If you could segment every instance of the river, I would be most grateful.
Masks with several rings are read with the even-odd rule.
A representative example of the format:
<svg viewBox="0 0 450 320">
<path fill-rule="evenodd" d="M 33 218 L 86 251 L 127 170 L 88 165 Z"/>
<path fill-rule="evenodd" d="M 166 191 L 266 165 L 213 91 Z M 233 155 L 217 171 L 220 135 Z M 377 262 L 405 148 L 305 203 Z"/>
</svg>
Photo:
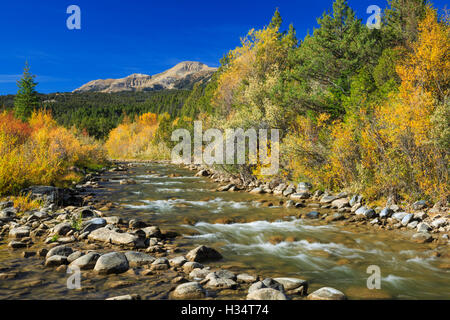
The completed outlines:
<svg viewBox="0 0 450 320">
<path fill-rule="evenodd" d="M 185 236 L 177 240 L 178 245 L 189 247 L 204 244 L 215 248 L 223 254 L 224 260 L 216 266 L 227 266 L 234 270 L 270 277 L 295 277 L 309 280 L 310 291 L 323 286 L 333 287 L 344 292 L 351 299 L 387 298 L 392 299 L 450 299 L 450 271 L 442 266 L 450 262 L 447 246 L 438 246 L 434 244 L 418 244 L 410 241 L 412 232 L 379 230 L 368 226 L 345 226 L 340 223 L 325 224 L 321 221 L 296 218 L 300 212 L 309 212 L 311 208 L 285 208 L 280 203 L 281 198 L 270 195 L 256 195 L 243 192 L 215 192 L 220 185 L 207 178 L 195 177 L 193 172 L 177 166 L 150 163 L 136 165 L 127 172 L 107 172 L 102 175 L 103 181 L 98 184 L 102 187 L 93 191 L 98 199 L 112 201 L 117 205 L 107 214 L 120 216 L 128 219 L 137 218 L 166 230 L 173 230 Z M 57 275 L 44 269 L 38 259 L 28 259 L 26 270 L 37 280 L 43 277 L 56 280 L 46 285 L 42 284 L 33 289 L 13 291 L 10 286 L 0 286 L 0 298 L 102 298 L 108 295 L 102 290 L 71 293 L 64 286 L 65 274 Z M 381 290 L 367 290 L 368 266 L 379 266 L 381 273 Z M 4 246 L 0 246 L 0 260 L 4 265 L 20 267 L 23 259 L 15 256 Z M 140 284 L 134 287 L 132 292 L 148 290 L 148 286 Z M 134 179 L 136 184 L 122 185 L 118 182 L 123 179 Z M 164 298 L 163 296 L 149 295 L 154 298 Z M 436 257 L 436 252 L 440 252 L 442 257 Z M 330 210 L 318 210 L 322 212 L 333 212 Z"/>
</svg>

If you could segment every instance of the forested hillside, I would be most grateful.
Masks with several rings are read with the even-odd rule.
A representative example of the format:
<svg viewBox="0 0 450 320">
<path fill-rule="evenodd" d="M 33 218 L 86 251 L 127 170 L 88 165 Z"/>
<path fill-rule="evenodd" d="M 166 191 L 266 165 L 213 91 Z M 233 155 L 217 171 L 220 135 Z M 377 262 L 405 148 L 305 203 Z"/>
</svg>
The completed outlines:
<svg viewBox="0 0 450 320">
<path fill-rule="evenodd" d="M 189 96 L 189 91 L 185 90 L 164 90 L 162 91 L 143 92 L 103 93 L 56 93 L 44 95 L 39 95 L 39 107 L 50 111 L 55 119 L 59 124 L 69 128 L 74 126 L 80 130 L 84 130 L 90 135 L 99 139 L 105 138 L 113 128 L 117 127 L 122 122 L 125 115 L 133 119 L 134 116 L 149 112 L 156 113 L 163 113 L 167 112 L 174 116 L 178 116 L 185 100 Z M 9 109 L 14 108 L 14 95 L 0 96 L 0 105 Z"/>
</svg>

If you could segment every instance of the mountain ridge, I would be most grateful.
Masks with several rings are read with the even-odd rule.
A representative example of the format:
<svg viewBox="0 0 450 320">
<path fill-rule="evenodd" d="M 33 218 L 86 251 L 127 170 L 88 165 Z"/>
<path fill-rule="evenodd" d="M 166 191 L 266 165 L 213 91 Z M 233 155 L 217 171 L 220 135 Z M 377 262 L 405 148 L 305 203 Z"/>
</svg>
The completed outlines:
<svg viewBox="0 0 450 320">
<path fill-rule="evenodd" d="M 184 61 L 165 71 L 154 75 L 150 75 L 138 73 L 132 74 L 123 78 L 115 79 L 100 79 L 91 81 L 74 90 L 73 93 L 94 92 L 113 93 L 117 92 L 150 91 L 170 89 L 184 89 L 191 88 L 196 82 L 208 80 L 217 69 L 217 68 L 210 67 L 203 63 L 194 61 Z"/>
</svg>

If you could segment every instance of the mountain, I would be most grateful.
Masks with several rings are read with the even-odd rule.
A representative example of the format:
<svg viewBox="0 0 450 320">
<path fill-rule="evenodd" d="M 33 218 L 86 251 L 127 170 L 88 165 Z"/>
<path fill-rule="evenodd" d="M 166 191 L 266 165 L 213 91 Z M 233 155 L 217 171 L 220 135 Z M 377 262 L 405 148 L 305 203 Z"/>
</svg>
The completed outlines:
<svg viewBox="0 0 450 320">
<path fill-rule="evenodd" d="M 186 61 L 178 64 L 170 69 L 155 75 L 137 74 L 133 74 L 124 78 L 118 79 L 95 80 L 91 81 L 77 89 L 73 91 L 74 93 L 93 92 L 99 92 L 110 93 L 119 92 L 149 91 L 169 89 L 188 89 L 192 87 L 195 82 L 208 80 L 217 69 L 210 67 L 203 63 L 190 61 Z"/>
</svg>

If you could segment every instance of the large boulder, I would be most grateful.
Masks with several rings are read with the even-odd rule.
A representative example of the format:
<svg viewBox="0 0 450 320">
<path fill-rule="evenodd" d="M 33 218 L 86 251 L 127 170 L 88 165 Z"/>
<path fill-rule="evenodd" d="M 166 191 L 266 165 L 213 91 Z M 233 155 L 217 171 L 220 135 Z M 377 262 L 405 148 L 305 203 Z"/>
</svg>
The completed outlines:
<svg viewBox="0 0 450 320">
<path fill-rule="evenodd" d="M 222 259 L 222 255 L 219 252 L 212 248 L 207 247 L 202 245 L 188 252 L 186 256 L 187 260 L 194 262 L 201 262 L 211 260 L 218 260 Z"/>
<path fill-rule="evenodd" d="M 189 282 L 177 286 L 175 290 L 173 291 L 172 296 L 175 299 L 189 300 L 192 299 L 201 299 L 205 297 L 206 293 L 202 286 L 199 283 L 195 282 Z"/>
<path fill-rule="evenodd" d="M 128 261 L 126 257 L 123 253 L 117 252 L 112 252 L 103 255 L 99 257 L 95 265 L 94 270 L 100 274 L 119 274 L 125 272 L 129 269 L 129 265 Z"/>
<path fill-rule="evenodd" d="M 344 293 L 336 289 L 328 287 L 324 287 L 315 291 L 307 296 L 308 301 L 309 300 L 346 300 L 347 298 Z"/>
</svg>

